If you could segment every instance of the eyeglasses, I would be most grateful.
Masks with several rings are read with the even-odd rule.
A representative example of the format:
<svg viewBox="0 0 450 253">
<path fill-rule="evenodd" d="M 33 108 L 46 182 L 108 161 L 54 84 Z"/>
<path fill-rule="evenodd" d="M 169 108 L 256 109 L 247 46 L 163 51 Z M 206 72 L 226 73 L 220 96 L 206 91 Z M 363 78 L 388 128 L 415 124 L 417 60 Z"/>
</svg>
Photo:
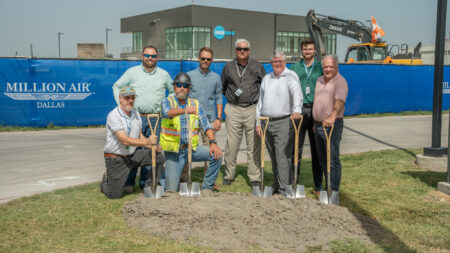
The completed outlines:
<svg viewBox="0 0 450 253">
<path fill-rule="evenodd" d="M 236 51 L 242 51 L 246 52 L 249 51 L 249 48 L 244 48 L 238 47 L 237 46 Z"/>
<path fill-rule="evenodd" d="M 203 61 L 208 61 L 208 62 L 212 60 L 211 58 L 201 57 L 199 58 Z"/>
<path fill-rule="evenodd" d="M 190 84 L 181 83 L 177 83 L 175 84 L 178 88 L 182 87 L 185 88 L 189 88 Z"/>
<path fill-rule="evenodd" d="M 153 55 L 148 54 L 144 54 L 144 57 L 149 58 L 154 58 L 152 59 L 157 58 L 157 54 L 151 54 Z"/>
</svg>

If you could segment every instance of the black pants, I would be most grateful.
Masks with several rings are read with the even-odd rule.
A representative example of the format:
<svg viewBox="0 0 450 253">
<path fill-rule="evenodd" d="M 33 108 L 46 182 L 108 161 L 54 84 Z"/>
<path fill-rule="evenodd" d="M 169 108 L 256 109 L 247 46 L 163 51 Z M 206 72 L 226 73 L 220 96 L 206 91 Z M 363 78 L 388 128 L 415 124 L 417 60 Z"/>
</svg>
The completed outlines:
<svg viewBox="0 0 450 253">
<path fill-rule="evenodd" d="M 137 150 L 132 156 L 125 158 L 119 158 L 105 157 L 105 161 L 107 176 L 106 181 L 101 182 L 101 189 L 104 194 L 109 198 L 119 198 L 122 196 L 125 184 L 131 169 L 140 166 L 146 166 L 151 165 L 152 161 L 151 154 L 151 150 Z M 163 152 L 156 154 L 156 161 L 157 177 L 156 182 L 158 182 L 161 173 L 164 168 L 165 157 Z M 152 178 L 149 174 L 144 186 L 152 186 Z"/>
<path fill-rule="evenodd" d="M 302 110 L 303 120 L 302 125 L 300 129 L 299 139 L 298 156 L 298 179 L 300 175 L 302 155 L 306 133 L 308 133 L 312 160 L 312 169 L 314 185 L 316 191 L 320 191 L 322 183 L 323 177 L 323 172 L 320 165 L 317 153 L 315 137 L 313 129 L 314 127 L 314 120 L 312 114 L 312 108 L 307 108 L 303 107 Z M 301 120 L 296 120 L 297 126 Z M 292 159 L 294 159 L 294 155 L 292 155 Z M 292 164 L 294 164 L 294 160 L 292 160 Z M 295 142 L 292 143 L 295 145 Z"/>
</svg>

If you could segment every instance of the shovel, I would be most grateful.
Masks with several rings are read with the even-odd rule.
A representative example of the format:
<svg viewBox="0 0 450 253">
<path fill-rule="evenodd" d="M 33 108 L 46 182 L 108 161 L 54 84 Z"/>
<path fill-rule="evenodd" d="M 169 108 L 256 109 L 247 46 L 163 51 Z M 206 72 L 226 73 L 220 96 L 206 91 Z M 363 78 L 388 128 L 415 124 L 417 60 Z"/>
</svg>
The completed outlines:
<svg viewBox="0 0 450 253">
<path fill-rule="evenodd" d="M 292 185 L 287 185 L 286 188 L 286 194 L 287 198 L 301 198 L 305 197 L 305 189 L 304 185 L 297 185 L 298 159 L 299 136 L 301 125 L 302 125 L 303 117 L 301 117 L 300 122 L 298 126 L 296 125 L 295 120 L 291 119 L 292 123 L 294 127 L 295 136 L 294 155 L 294 179 L 292 183 Z"/>
<path fill-rule="evenodd" d="M 157 171 L 156 164 L 156 148 L 154 145 L 152 148 L 152 184 L 151 188 L 149 187 L 145 187 L 144 189 L 144 193 L 145 197 L 150 198 L 160 198 L 164 193 L 164 187 L 162 186 L 157 186 L 156 177 L 157 174 L 156 169 Z M 147 116 L 147 120 L 151 131 L 151 135 L 155 135 L 155 132 L 159 122 L 159 114 L 148 114 Z M 151 123 L 150 118 L 157 118 L 156 124 L 154 128 Z"/>
<path fill-rule="evenodd" d="M 328 135 L 325 127 L 323 127 L 324 132 L 326 137 L 327 147 L 327 191 L 320 191 L 319 201 L 325 204 L 334 204 L 338 205 L 339 203 L 339 193 L 335 191 L 332 192 L 331 187 L 330 170 L 331 172 L 331 162 L 330 149 L 331 143 L 330 145 L 331 140 L 331 136 L 334 128 L 334 123 L 331 127 L 330 133 Z"/>
<path fill-rule="evenodd" d="M 263 197 L 267 198 L 272 196 L 272 187 L 264 187 L 264 165 L 265 145 L 265 140 L 266 132 L 269 122 L 269 117 L 258 117 L 258 120 L 262 120 L 260 121 L 266 120 L 267 124 L 266 122 L 263 132 L 262 130 L 261 143 L 261 165 L 260 170 L 261 178 L 259 186 L 256 186 L 252 187 L 252 193 L 254 196 Z"/>
<path fill-rule="evenodd" d="M 197 182 L 192 182 L 191 176 L 192 162 L 192 128 L 191 123 L 189 120 L 189 116 L 186 111 L 185 116 L 189 126 L 188 129 L 188 182 L 186 183 L 187 182 L 180 183 L 180 195 L 183 196 L 200 196 L 200 184 Z"/>
</svg>

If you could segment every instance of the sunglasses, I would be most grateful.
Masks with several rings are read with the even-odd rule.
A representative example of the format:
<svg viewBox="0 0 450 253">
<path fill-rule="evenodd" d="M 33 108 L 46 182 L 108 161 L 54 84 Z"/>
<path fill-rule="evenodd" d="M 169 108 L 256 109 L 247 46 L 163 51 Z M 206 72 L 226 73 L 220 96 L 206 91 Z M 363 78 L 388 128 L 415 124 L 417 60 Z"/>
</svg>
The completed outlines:
<svg viewBox="0 0 450 253">
<path fill-rule="evenodd" d="M 249 51 L 249 48 L 244 48 L 238 47 L 237 46 L 236 51 L 242 51 L 246 52 Z"/>
<path fill-rule="evenodd" d="M 189 88 L 190 84 L 181 83 L 177 83 L 175 84 L 178 88 L 182 87 L 185 88 Z"/>
<path fill-rule="evenodd" d="M 208 61 L 208 62 L 212 60 L 211 58 L 201 57 L 199 58 L 203 61 Z"/>
<path fill-rule="evenodd" d="M 153 55 L 148 54 L 144 54 L 144 57 L 149 58 L 157 58 L 157 54 L 151 54 Z"/>
</svg>

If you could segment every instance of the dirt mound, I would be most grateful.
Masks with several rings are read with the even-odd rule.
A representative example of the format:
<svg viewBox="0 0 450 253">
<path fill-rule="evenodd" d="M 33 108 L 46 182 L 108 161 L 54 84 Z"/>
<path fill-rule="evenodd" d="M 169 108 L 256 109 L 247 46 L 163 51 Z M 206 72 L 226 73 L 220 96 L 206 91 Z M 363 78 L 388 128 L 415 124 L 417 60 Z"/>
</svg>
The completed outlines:
<svg viewBox="0 0 450 253">
<path fill-rule="evenodd" d="M 322 249 L 327 249 L 326 243 L 333 239 L 354 238 L 366 241 L 370 240 L 370 236 L 380 233 L 382 229 L 377 222 L 361 215 L 352 214 L 347 208 L 333 205 L 325 205 L 316 200 L 307 198 L 297 199 L 287 199 L 278 195 L 265 199 L 242 193 L 229 193 L 202 191 L 202 197 L 182 197 L 175 193 L 168 193 L 160 199 L 147 199 L 143 195 L 125 204 L 122 211 L 125 221 L 131 226 L 137 227 L 149 233 L 182 241 L 195 241 L 201 245 L 208 245 L 218 250 L 238 250 L 244 253 L 250 249 L 260 248 L 272 252 L 296 252 L 305 250 L 307 246 L 314 246 L 323 245 Z"/>
</svg>

